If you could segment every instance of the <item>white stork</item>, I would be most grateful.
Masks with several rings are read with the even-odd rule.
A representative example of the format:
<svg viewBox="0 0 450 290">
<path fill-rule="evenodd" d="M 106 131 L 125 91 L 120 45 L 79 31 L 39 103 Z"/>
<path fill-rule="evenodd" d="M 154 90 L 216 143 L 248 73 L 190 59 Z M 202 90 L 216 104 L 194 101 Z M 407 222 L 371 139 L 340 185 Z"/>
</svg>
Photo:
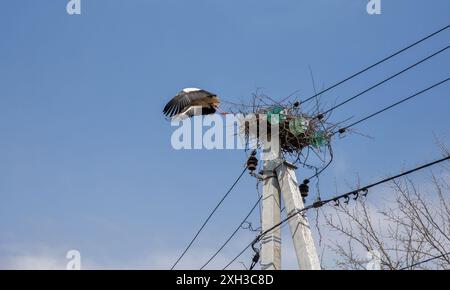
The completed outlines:
<svg viewBox="0 0 450 290">
<path fill-rule="evenodd" d="M 198 114 L 205 115 L 211 114 L 215 113 L 218 108 L 220 104 L 220 99 L 214 94 L 202 89 L 194 88 L 185 88 L 175 96 L 172 100 L 168 102 L 166 106 L 164 107 L 163 112 L 167 117 L 182 118 L 191 117 Z"/>
</svg>

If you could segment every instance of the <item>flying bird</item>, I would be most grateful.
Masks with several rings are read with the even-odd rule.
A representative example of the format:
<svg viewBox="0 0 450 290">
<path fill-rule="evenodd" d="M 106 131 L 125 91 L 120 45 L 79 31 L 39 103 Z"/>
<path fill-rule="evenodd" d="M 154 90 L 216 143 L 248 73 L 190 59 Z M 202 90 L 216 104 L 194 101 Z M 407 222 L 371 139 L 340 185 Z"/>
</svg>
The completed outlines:
<svg viewBox="0 0 450 290">
<path fill-rule="evenodd" d="M 172 100 L 168 102 L 166 106 L 164 107 L 163 112 L 167 117 L 181 118 L 190 117 L 201 114 L 202 115 L 214 114 L 218 108 L 220 104 L 220 99 L 214 94 L 202 89 L 194 88 L 185 88 L 175 96 Z"/>
</svg>

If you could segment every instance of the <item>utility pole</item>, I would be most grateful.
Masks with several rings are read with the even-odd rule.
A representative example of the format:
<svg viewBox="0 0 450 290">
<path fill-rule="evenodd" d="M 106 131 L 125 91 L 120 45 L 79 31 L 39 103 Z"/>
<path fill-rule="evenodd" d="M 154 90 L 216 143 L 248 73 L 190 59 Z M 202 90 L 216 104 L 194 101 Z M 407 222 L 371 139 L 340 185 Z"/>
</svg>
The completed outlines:
<svg viewBox="0 0 450 290">
<path fill-rule="evenodd" d="M 289 221 L 289 225 L 293 241 L 299 267 L 302 270 L 320 270 L 320 265 L 318 257 L 307 218 L 300 213 L 294 214 L 304 207 L 304 204 L 299 189 L 295 172 L 296 166 L 288 162 L 281 158 L 274 160 L 264 161 L 263 168 L 264 184 L 263 189 L 262 214 L 262 231 L 269 229 L 281 220 L 280 196 L 282 195 L 287 214 L 288 216 L 295 214 Z M 277 270 L 281 269 L 281 233 L 279 226 L 261 239 L 261 268 L 264 270 Z"/>
<path fill-rule="evenodd" d="M 268 161 L 264 161 L 263 170 L 264 181 L 263 182 L 263 192 L 261 213 L 262 217 L 261 222 L 261 228 L 262 232 L 268 230 L 281 221 L 281 208 L 280 189 L 277 176 L 276 175 L 273 166 L 274 166 L 273 162 Z M 261 269 L 266 270 L 281 270 L 281 230 L 279 226 L 271 232 L 269 232 L 261 239 Z"/>
</svg>

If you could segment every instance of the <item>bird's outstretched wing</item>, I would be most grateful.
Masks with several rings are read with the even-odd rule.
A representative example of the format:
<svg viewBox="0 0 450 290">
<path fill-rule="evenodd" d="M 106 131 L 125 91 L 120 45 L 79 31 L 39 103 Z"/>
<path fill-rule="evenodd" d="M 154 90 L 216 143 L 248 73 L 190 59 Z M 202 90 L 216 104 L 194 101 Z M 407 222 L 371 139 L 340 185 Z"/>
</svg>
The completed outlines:
<svg viewBox="0 0 450 290">
<path fill-rule="evenodd" d="M 163 112 L 167 117 L 172 117 L 184 111 L 192 106 L 199 105 L 201 106 L 203 103 L 207 104 L 208 102 L 207 98 L 215 95 L 205 90 L 198 90 L 194 91 L 187 92 L 183 91 L 177 94 L 172 100 L 168 102 L 166 106 L 164 107 Z"/>
</svg>

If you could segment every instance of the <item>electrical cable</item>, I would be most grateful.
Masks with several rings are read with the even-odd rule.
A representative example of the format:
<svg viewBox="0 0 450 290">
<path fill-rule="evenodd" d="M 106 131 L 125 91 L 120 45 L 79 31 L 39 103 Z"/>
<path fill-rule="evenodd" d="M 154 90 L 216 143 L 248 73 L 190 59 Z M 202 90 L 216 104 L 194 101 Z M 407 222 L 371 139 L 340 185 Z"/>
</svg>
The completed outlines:
<svg viewBox="0 0 450 290">
<path fill-rule="evenodd" d="M 222 250 L 231 240 L 241 228 L 253 212 L 260 202 L 262 198 L 262 196 L 261 195 L 250 211 L 231 235 L 228 238 L 221 246 L 210 258 L 200 269 L 201 270 L 202 270 L 219 254 Z"/>
<path fill-rule="evenodd" d="M 450 154 L 448 156 L 434 161 L 415 168 L 399 174 L 389 177 L 356 190 L 351 191 L 333 198 L 325 200 L 319 200 L 310 205 L 298 210 L 294 213 L 288 216 L 278 223 L 268 229 L 264 231 L 260 234 L 249 244 L 234 258 L 226 265 L 224 269 L 225 269 L 229 266 L 237 259 L 251 246 L 260 241 L 263 236 L 279 227 L 292 218 L 298 214 L 300 214 L 314 208 L 319 208 L 331 202 L 336 202 L 344 197 L 348 202 L 349 196 L 354 195 L 356 199 L 362 191 L 364 196 L 366 196 L 368 192 L 368 189 L 387 182 L 412 173 L 426 168 L 432 166 L 450 159 Z"/>
<path fill-rule="evenodd" d="M 361 119 L 349 125 L 339 129 L 339 130 L 332 133 L 329 135 L 331 136 L 335 135 L 337 133 L 343 133 L 348 129 L 375 116 L 384 112 L 411 99 L 420 95 L 436 87 L 445 83 L 450 80 L 450 78 L 441 81 L 430 86 L 403 99 L 384 108 Z"/>
<path fill-rule="evenodd" d="M 447 253 L 434 257 L 418 262 L 403 268 L 397 270 L 403 270 L 410 269 L 414 267 L 422 264 L 428 262 L 450 255 L 450 252 L 447 252 Z"/>
<path fill-rule="evenodd" d="M 245 167 L 241 174 L 238 177 L 216 206 L 204 222 L 193 238 L 183 252 L 176 261 L 171 268 L 172 271 L 189 249 L 206 225 L 216 211 L 226 198 L 231 192 L 243 175 L 247 169 L 247 167 Z"/>
<path fill-rule="evenodd" d="M 450 46 L 446 46 L 446 47 L 441 49 L 426 57 L 409 66 L 398 72 L 379 82 L 366 89 L 355 95 L 343 101 L 329 109 L 324 112 L 320 113 L 312 119 L 322 119 L 324 115 L 325 115 L 347 103 L 359 97 L 368 92 L 381 85 L 413 68 L 426 61 L 429 60 L 434 57 L 441 53 L 445 52 Z"/>
<path fill-rule="evenodd" d="M 300 102 L 300 105 L 305 103 L 326 92 L 344 83 L 365 72 L 375 67 L 396 56 L 423 42 L 444 31 L 450 27 L 450 25 L 446 25 L 446 26 L 428 35 L 409 45 L 397 51 L 386 57 L 367 67 L 363 68 L 363 69 L 336 83 L 304 100 Z M 287 98 L 280 101 L 284 102 Z"/>
</svg>

